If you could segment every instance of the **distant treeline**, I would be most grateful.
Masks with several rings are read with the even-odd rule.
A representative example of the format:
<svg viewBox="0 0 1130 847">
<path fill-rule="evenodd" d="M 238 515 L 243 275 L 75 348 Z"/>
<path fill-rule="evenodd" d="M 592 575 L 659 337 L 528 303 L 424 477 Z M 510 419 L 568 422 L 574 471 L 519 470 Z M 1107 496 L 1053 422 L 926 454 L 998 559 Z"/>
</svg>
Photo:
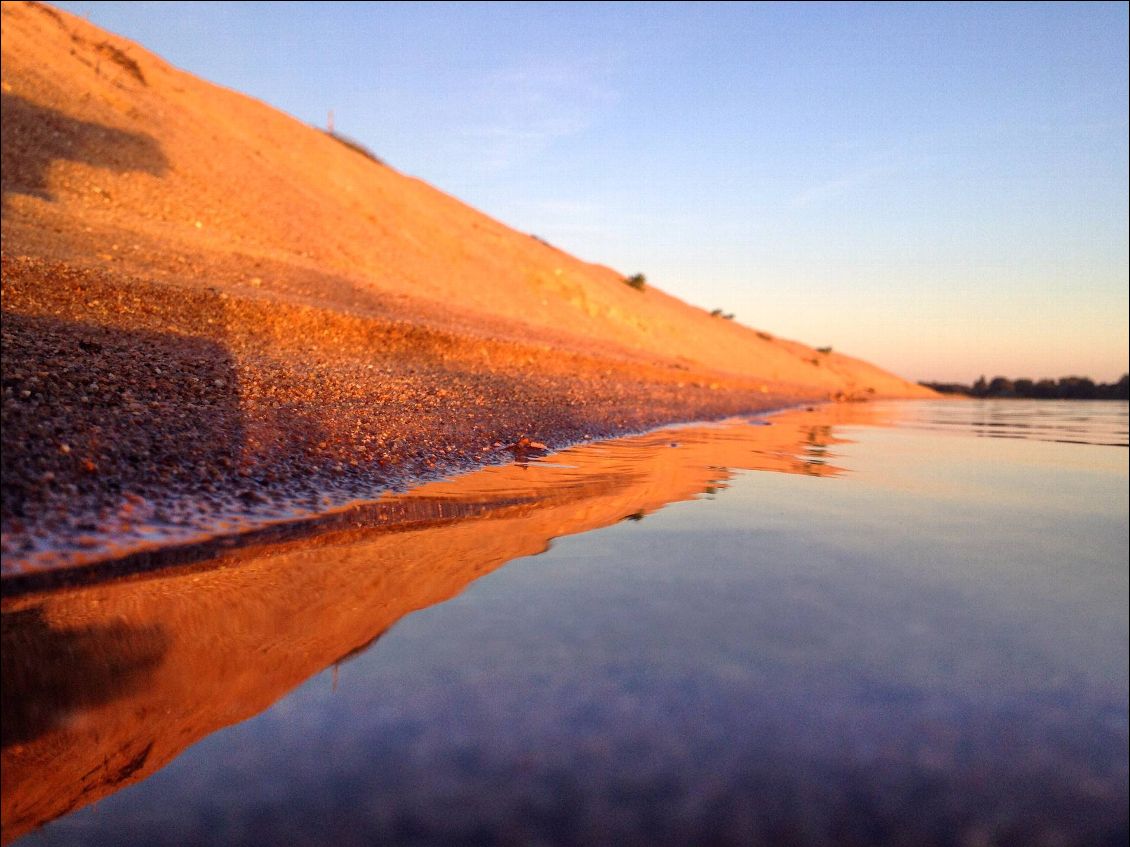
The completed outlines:
<svg viewBox="0 0 1130 847">
<path fill-rule="evenodd" d="M 944 394 L 960 394 L 976 397 L 996 397 L 1050 399 L 1129 399 L 1130 375 L 1125 374 L 1115 383 L 1097 383 L 1086 377 L 1068 376 L 1057 380 L 1049 379 L 1034 380 L 1026 378 L 1013 380 L 999 376 L 988 381 L 983 375 L 972 385 L 954 383 L 922 382 L 921 384 Z"/>
</svg>

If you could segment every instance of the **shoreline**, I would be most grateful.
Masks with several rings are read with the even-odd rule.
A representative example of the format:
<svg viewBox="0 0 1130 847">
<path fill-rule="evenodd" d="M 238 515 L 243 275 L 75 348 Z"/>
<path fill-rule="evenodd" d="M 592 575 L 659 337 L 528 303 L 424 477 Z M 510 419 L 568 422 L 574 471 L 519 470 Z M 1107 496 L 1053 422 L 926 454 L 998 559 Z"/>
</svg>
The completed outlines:
<svg viewBox="0 0 1130 847">
<path fill-rule="evenodd" d="M 346 504 L 514 458 L 524 439 L 554 449 L 680 424 L 759 414 L 800 404 L 896 398 L 866 386 L 852 392 L 710 370 L 698 363 L 650 357 L 640 352 L 449 311 L 420 314 L 421 304 L 377 314 L 204 286 L 187 286 L 4 253 L 3 260 L 3 579 L 28 573 L 91 565 L 237 535 L 282 523 L 311 520 Z"/>
<path fill-rule="evenodd" d="M 823 399 L 817 392 L 668 363 L 649 364 L 600 349 L 589 351 L 539 344 L 538 337 L 487 339 L 412 322 L 192 290 L 46 262 L 4 256 L 3 539 L 4 573 L 121 555 L 107 543 L 117 536 L 152 541 L 233 529 L 222 524 L 324 510 L 334 503 L 507 459 L 507 447 L 527 438 L 556 448 L 688 420 L 708 420 Z"/>
<path fill-rule="evenodd" d="M 396 526 L 395 503 L 402 498 L 411 498 L 417 490 L 438 484 L 457 484 L 466 477 L 495 467 L 538 465 L 565 451 L 691 429 L 708 428 L 747 423 L 751 417 L 775 417 L 804 409 L 811 412 L 829 404 L 814 400 L 815 406 L 799 403 L 732 414 L 721 418 L 664 422 L 643 430 L 609 433 L 563 442 L 553 440 L 542 449 L 499 449 L 476 465 L 450 468 L 425 476 L 403 480 L 375 491 L 361 492 L 362 484 L 333 498 L 325 491 L 321 510 L 296 508 L 288 512 L 269 512 L 259 515 L 242 514 L 214 515 L 214 529 L 169 528 L 169 534 L 160 540 L 108 534 L 97 546 L 72 549 L 44 549 L 38 552 L 42 559 L 31 558 L 12 567 L 7 560 L 0 576 L 0 597 L 9 600 L 36 593 L 87 586 L 126 577 L 141 577 L 189 568 L 203 561 L 257 547 L 312 539 L 342 527 L 363 527 L 375 533 L 387 522 Z M 387 513 L 391 505 L 394 513 L 392 521 Z"/>
<path fill-rule="evenodd" d="M 3 255 L 3 580 L 26 573 L 87 566 L 230 537 L 283 523 L 313 520 L 353 502 L 515 458 L 524 439 L 553 450 L 682 423 L 715 421 L 813 403 L 887 398 L 870 387 L 851 393 L 709 370 L 700 364 L 658 359 L 582 339 L 554 338 L 520 325 L 478 323 L 455 312 L 420 321 L 419 308 L 375 314 L 196 286 L 187 287 L 67 264 Z"/>
</svg>

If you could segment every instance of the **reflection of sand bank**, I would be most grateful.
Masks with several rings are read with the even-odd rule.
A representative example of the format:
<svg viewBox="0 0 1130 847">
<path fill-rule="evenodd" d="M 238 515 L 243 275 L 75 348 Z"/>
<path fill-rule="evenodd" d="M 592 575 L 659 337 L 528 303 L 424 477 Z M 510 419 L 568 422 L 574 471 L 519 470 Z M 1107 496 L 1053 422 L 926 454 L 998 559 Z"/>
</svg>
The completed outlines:
<svg viewBox="0 0 1130 847">
<path fill-rule="evenodd" d="M 335 518 L 303 539 L 234 549 L 205 561 L 81 587 L 23 596 L 3 602 L 3 843 L 150 775 L 203 736 L 262 711 L 307 678 L 367 644 L 407 614 L 453 597 L 472 581 L 517 557 L 543 552 L 552 538 L 605 526 L 725 484 L 735 468 L 835 476 L 833 425 L 880 422 L 871 407 L 852 405 L 782 413 L 768 425 L 741 423 L 712 427 L 685 427 L 562 451 L 543 464 L 511 464 L 436 483 Z M 65 667 L 49 657 L 51 643 L 76 642 L 80 658 L 96 650 L 101 659 Z M 69 697 L 67 693 L 93 689 L 98 697 Z"/>
</svg>

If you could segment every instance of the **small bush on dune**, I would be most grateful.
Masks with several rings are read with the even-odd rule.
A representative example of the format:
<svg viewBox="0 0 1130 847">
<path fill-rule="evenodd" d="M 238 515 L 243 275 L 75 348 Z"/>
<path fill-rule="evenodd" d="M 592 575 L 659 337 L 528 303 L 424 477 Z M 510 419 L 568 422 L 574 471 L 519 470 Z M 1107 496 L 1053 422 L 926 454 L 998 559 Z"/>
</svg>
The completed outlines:
<svg viewBox="0 0 1130 847">
<path fill-rule="evenodd" d="M 144 75 L 138 63 L 122 50 L 107 41 L 103 41 L 95 47 L 99 53 L 106 56 L 111 61 L 116 64 L 143 85 L 147 85 Z"/>
<path fill-rule="evenodd" d="M 360 154 L 366 158 L 378 164 L 383 164 L 385 163 L 369 149 L 353 139 L 331 130 L 320 130 L 329 137 L 337 141 L 346 147 Z"/>
<path fill-rule="evenodd" d="M 646 277 L 641 272 L 621 280 L 628 286 L 639 291 L 643 291 L 646 286 Z"/>
<path fill-rule="evenodd" d="M 833 347 L 829 346 L 822 347 L 816 348 L 816 352 L 823 354 L 831 354 Z"/>
</svg>

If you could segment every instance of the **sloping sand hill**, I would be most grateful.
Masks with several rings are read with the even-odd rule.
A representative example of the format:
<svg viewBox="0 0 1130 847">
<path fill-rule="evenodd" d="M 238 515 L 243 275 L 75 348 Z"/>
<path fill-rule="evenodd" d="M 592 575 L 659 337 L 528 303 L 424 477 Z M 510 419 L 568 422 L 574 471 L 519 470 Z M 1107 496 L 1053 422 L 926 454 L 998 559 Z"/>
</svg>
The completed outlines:
<svg viewBox="0 0 1130 847">
<path fill-rule="evenodd" d="M 623 284 L 620 272 L 576 259 L 259 102 L 194 78 L 129 42 L 41 3 L 3 4 L 3 509 L 5 569 L 51 564 L 59 551 L 107 550 L 107 538 L 218 529 L 218 520 L 258 520 L 428 474 L 501 458 L 523 435 L 552 446 L 676 420 L 711 418 L 812 399 L 926 395 L 927 391 L 855 358 L 817 351 L 707 314 L 651 287 L 639 292 Z"/>
</svg>

